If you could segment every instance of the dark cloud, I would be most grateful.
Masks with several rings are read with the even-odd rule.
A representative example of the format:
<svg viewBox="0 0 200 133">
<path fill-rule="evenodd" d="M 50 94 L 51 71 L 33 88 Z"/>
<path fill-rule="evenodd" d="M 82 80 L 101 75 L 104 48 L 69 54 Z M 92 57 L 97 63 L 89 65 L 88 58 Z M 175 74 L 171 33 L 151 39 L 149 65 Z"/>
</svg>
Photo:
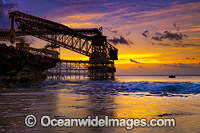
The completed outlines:
<svg viewBox="0 0 200 133">
<path fill-rule="evenodd" d="M 111 30 L 111 32 L 117 34 L 118 32 L 118 30 Z"/>
<path fill-rule="evenodd" d="M 111 28 L 106 28 L 106 30 L 112 33 L 117 34 L 118 34 L 118 31 L 120 30 L 115 30 Z"/>
<path fill-rule="evenodd" d="M 158 32 L 157 31 L 153 37 L 150 37 L 154 40 L 158 41 L 162 41 L 163 37 L 164 36 L 160 33 Z"/>
<path fill-rule="evenodd" d="M 110 32 L 115 34 L 116 35 L 120 37 L 113 36 L 113 39 L 108 39 L 108 41 L 109 41 L 116 45 L 119 44 L 124 44 L 130 46 L 134 44 L 133 42 L 127 39 L 121 35 L 119 34 L 118 33 L 119 30 L 115 30 L 111 28 L 105 28 L 106 30 Z M 130 35 L 131 32 L 129 32 L 125 34 L 128 35 L 126 36 Z"/>
<path fill-rule="evenodd" d="M 144 68 L 142 66 L 138 66 L 139 70 L 140 69 Z"/>
<path fill-rule="evenodd" d="M 113 39 L 108 39 L 108 41 L 109 41 L 116 45 L 119 44 L 124 44 L 130 46 L 134 44 L 134 43 L 126 39 L 121 35 L 119 36 L 121 37 L 114 37 L 113 35 Z"/>
<path fill-rule="evenodd" d="M 156 43 L 152 42 L 152 45 L 156 45 L 165 46 L 172 46 L 170 44 L 164 43 Z"/>
<path fill-rule="evenodd" d="M 189 64 L 178 63 L 175 63 L 171 64 L 163 64 L 159 66 L 161 67 L 166 66 L 164 67 L 169 67 L 182 68 L 189 68 L 193 67 Z"/>
<path fill-rule="evenodd" d="M 147 30 L 143 32 L 142 35 L 147 38 L 149 35 L 148 30 Z"/>
<path fill-rule="evenodd" d="M 184 59 L 190 60 L 190 59 L 194 60 L 195 58 L 194 57 L 192 58 L 187 57 Z"/>
<path fill-rule="evenodd" d="M 176 28 L 176 24 L 175 21 L 173 25 L 174 27 L 175 28 Z"/>
<path fill-rule="evenodd" d="M 137 61 L 130 58 L 130 60 L 131 62 L 140 64 L 141 63 Z"/>
<path fill-rule="evenodd" d="M 188 37 L 187 35 L 180 32 L 173 33 L 169 31 L 160 32 L 156 31 L 154 33 L 150 34 L 151 33 L 147 30 L 145 30 L 142 34 L 145 38 L 149 38 L 149 41 L 153 44 L 151 45 L 156 45 L 172 47 L 200 47 L 200 44 L 195 44 L 185 43 L 181 42 L 183 41 L 185 37 L 186 38 Z M 176 28 L 177 28 L 177 24 L 175 23 L 172 25 Z M 166 39 L 167 41 L 169 43 L 166 43 Z M 165 40 L 165 44 L 164 42 Z"/>
<path fill-rule="evenodd" d="M 172 45 L 170 46 L 177 47 L 192 47 L 190 46 L 195 47 L 200 47 L 200 44 L 185 44 L 181 42 L 177 42 L 179 43 L 175 43 Z"/>
<path fill-rule="evenodd" d="M 154 45 L 166 46 L 173 47 L 200 47 L 200 44 L 185 44 L 181 42 L 168 44 L 169 43 L 159 43 L 151 42 L 153 46 Z"/>
<path fill-rule="evenodd" d="M 174 27 L 174 29 L 175 27 L 177 31 L 179 31 L 179 27 L 177 25 L 175 21 L 173 25 Z"/>
<path fill-rule="evenodd" d="M 188 36 L 182 33 L 170 33 L 169 31 L 165 31 L 164 34 L 164 39 L 175 40 L 177 40 L 178 41 L 183 39 L 183 37 L 188 37 Z"/>
<path fill-rule="evenodd" d="M 128 36 L 132 33 L 130 32 L 126 33 L 126 35 Z"/>
<path fill-rule="evenodd" d="M 4 29 L 9 28 L 9 23 L 8 10 L 11 8 L 13 8 L 17 6 L 17 3 L 14 3 L 10 0 L 0 0 L 0 29 Z"/>
<path fill-rule="evenodd" d="M 184 37 L 188 37 L 188 36 L 182 33 L 172 33 L 168 31 L 164 31 L 163 33 L 157 32 L 150 38 L 157 41 L 163 41 L 165 39 L 171 40 L 175 40 L 178 41 L 183 40 Z"/>
</svg>

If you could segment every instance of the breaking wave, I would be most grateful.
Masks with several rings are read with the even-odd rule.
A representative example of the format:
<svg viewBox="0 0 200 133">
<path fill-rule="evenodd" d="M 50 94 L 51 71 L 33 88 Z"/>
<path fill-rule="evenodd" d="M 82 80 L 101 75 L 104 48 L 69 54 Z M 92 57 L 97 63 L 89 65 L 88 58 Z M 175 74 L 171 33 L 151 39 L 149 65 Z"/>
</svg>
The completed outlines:
<svg viewBox="0 0 200 133">
<path fill-rule="evenodd" d="M 200 83 L 186 82 L 127 82 L 107 81 L 60 81 L 59 83 L 55 82 L 53 86 L 51 81 L 51 88 L 55 88 L 56 89 L 60 88 L 67 89 L 71 89 L 71 92 L 74 93 L 78 94 L 95 95 L 134 95 L 132 94 L 143 95 L 144 93 L 148 93 L 144 95 L 149 95 L 170 96 L 175 96 L 185 94 L 196 94 L 200 93 Z M 50 88 L 46 86 L 45 88 Z"/>
</svg>

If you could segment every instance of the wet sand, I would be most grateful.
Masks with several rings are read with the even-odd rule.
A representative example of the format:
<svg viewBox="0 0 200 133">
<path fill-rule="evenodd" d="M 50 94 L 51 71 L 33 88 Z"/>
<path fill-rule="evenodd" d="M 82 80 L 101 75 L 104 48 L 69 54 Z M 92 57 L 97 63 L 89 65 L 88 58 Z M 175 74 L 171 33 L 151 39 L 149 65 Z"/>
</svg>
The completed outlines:
<svg viewBox="0 0 200 133">
<path fill-rule="evenodd" d="M 87 118 L 88 115 L 94 116 L 98 115 L 98 116 L 102 117 L 106 115 L 110 117 L 119 118 L 147 118 L 148 120 L 152 118 L 176 118 L 176 128 L 167 128 L 163 127 L 149 128 L 148 127 L 142 128 L 133 128 L 132 132 L 156 132 L 160 133 L 165 132 L 200 132 L 199 122 L 200 118 L 200 94 L 185 94 L 181 96 L 162 96 L 150 95 L 147 93 L 138 92 L 126 94 L 122 92 L 112 92 L 112 90 L 107 94 L 102 93 L 96 94 L 74 93 L 74 90 L 79 89 L 79 92 L 83 92 L 88 90 L 93 87 L 102 88 L 105 86 L 97 85 L 71 84 L 62 83 L 51 88 L 52 85 L 46 87 L 41 89 L 17 89 L 5 90 L 0 93 L 0 117 L 1 121 L 0 126 L 0 131 L 3 132 L 68 132 L 72 133 L 77 132 L 124 132 L 131 132 L 124 128 L 75 128 L 55 127 L 57 128 L 51 127 L 45 128 L 41 126 L 39 121 L 36 126 L 32 128 L 25 127 L 24 121 L 25 117 L 29 114 L 33 114 L 39 119 L 44 115 L 48 115 L 52 117 L 59 118 Z"/>
</svg>

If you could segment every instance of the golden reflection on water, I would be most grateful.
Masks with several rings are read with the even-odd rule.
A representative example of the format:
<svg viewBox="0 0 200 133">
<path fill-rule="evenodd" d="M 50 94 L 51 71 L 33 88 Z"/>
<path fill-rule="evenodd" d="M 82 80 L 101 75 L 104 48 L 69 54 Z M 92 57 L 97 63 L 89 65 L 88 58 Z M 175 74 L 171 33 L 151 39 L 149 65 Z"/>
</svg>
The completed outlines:
<svg viewBox="0 0 200 133">
<path fill-rule="evenodd" d="M 113 116 L 115 115 L 113 106 L 114 106 L 114 97 L 112 97 L 104 95 L 96 96 L 98 95 L 85 95 L 70 93 L 72 94 L 65 93 L 68 91 L 65 89 L 60 89 L 59 92 L 60 93 L 56 95 L 56 103 L 55 105 L 57 109 L 56 110 L 56 114 L 59 114 L 63 116 L 67 116 L 70 118 L 86 118 L 89 114 L 90 116 L 94 116 L 98 115 L 99 117 L 102 116 L 108 115 L 109 116 Z"/>
<path fill-rule="evenodd" d="M 86 117 L 86 116 L 88 113 L 87 108 L 86 110 L 85 105 L 87 105 L 87 101 L 88 97 L 87 95 L 81 95 L 73 94 L 73 93 L 69 95 L 68 93 L 67 95 L 67 90 L 65 89 L 60 89 L 59 92 L 60 93 L 56 95 L 56 103 L 55 105 L 57 109 L 56 110 L 55 115 L 57 114 L 58 116 L 58 114 L 67 118 L 71 118 L 76 117 L 76 118 L 81 117 Z"/>
<path fill-rule="evenodd" d="M 134 118 L 138 117 L 142 118 L 143 117 L 158 117 L 158 115 L 165 114 L 180 115 L 184 114 L 189 115 L 191 111 L 194 113 L 199 113 L 200 108 L 200 103 L 196 102 L 199 101 L 196 99 L 200 99 L 200 96 L 180 97 L 169 97 L 149 96 L 139 97 L 123 96 L 116 96 L 114 100 L 116 105 L 117 104 L 118 104 L 118 108 L 117 108 L 115 113 L 116 117 L 134 117 Z M 197 109 L 198 107 L 198 111 Z"/>
<path fill-rule="evenodd" d="M 135 128 L 131 131 L 138 132 L 156 132 L 160 133 L 165 132 L 188 132 L 192 129 L 194 132 L 198 132 L 200 130 L 197 125 L 200 119 L 200 102 L 199 104 L 200 96 L 198 95 L 182 95 L 187 97 L 170 97 L 162 96 L 164 97 L 158 96 L 125 96 L 121 95 L 119 96 L 113 95 L 115 96 L 109 95 L 91 95 L 69 94 L 64 94 L 64 90 L 58 90 L 63 92 L 58 94 L 56 100 L 56 110 L 55 115 L 60 115 L 65 117 L 74 118 L 85 118 L 89 115 L 94 116 L 99 115 L 97 116 L 103 117 L 106 115 L 110 117 L 119 118 L 146 118 L 148 121 L 152 118 L 176 118 L 176 128 L 163 128 L 165 127 L 159 128 Z M 77 132 L 120 132 L 130 132 L 123 128 L 82 128 L 78 128 Z M 158 116 L 164 114 L 169 114 L 162 117 Z M 72 131 L 75 129 L 69 129 Z"/>
<path fill-rule="evenodd" d="M 199 132 L 200 130 L 198 125 L 200 118 L 200 95 L 192 95 L 188 97 L 161 97 L 149 96 L 141 97 L 121 96 L 117 96 L 114 98 L 115 104 L 118 104 L 118 108 L 115 110 L 115 114 L 117 118 L 147 118 L 147 120 L 149 120 L 153 118 L 175 118 L 176 120 L 176 127 L 174 128 L 163 128 L 165 127 L 159 128 L 135 128 L 134 131 L 141 132 L 164 132 L 189 132 L 193 129 L 193 132 Z M 163 114 L 169 114 L 163 117 L 158 117 Z"/>
<path fill-rule="evenodd" d="M 56 95 L 56 102 L 55 107 L 56 105 L 56 111 L 54 114 L 55 116 L 59 116 L 58 115 L 62 118 L 86 118 L 90 115 L 93 118 L 95 118 L 95 116 L 99 116 L 99 118 L 102 118 L 106 116 L 106 115 L 110 117 L 115 117 L 115 112 L 114 108 L 112 108 L 114 104 L 114 100 L 113 97 L 108 96 L 104 95 L 100 96 L 94 95 L 85 95 L 77 94 L 71 93 L 73 94 L 65 93 L 69 91 L 65 89 L 61 89 L 57 91 L 59 91 L 59 94 Z M 106 132 L 107 133 L 113 132 L 114 129 L 112 128 L 97 128 L 93 127 L 95 128 L 62 128 L 62 131 L 65 132 L 78 132 L 83 133 L 81 132 L 90 133 L 97 132 L 102 133 Z M 55 128 L 55 131 L 58 131 L 59 129 L 60 128 Z"/>
<path fill-rule="evenodd" d="M 116 112 L 116 117 L 140 117 L 140 118 L 144 117 L 148 117 L 153 115 L 158 114 L 165 111 L 165 109 L 163 105 L 166 105 L 161 103 L 157 103 L 159 102 L 153 97 L 139 97 L 122 96 L 118 96 L 120 97 L 115 97 L 115 103 L 119 105 L 119 106 Z M 156 107 L 160 107 L 159 109 Z"/>
<path fill-rule="evenodd" d="M 21 91 L 14 93 L 5 93 L 0 95 L 1 103 L 1 118 L 4 120 L 2 126 L 0 123 L 0 127 L 7 132 L 8 131 L 19 131 L 23 132 L 27 131 L 30 132 L 34 131 L 51 132 L 97 132 L 102 133 L 109 132 L 130 132 L 123 128 L 62 128 L 58 127 L 56 128 L 52 127 L 44 128 L 38 124 L 33 128 L 27 128 L 24 124 L 24 119 L 27 114 L 31 114 L 36 115 L 37 118 L 41 118 L 42 115 L 48 115 L 52 117 L 65 118 L 86 118 L 88 115 L 104 117 L 106 115 L 110 117 L 119 118 L 147 118 L 148 121 L 152 118 L 176 118 L 176 128 L 135 128 L 131 131 L 136 132 L 156 132 L 160 133 L 165 132 L 199 132 L 200 130 L 199 126 L 200 114 L 200 94 L 188 94 L 180 96 L 171 97 L 167 96 L 148 96 L 147 93 L 138 93 L 144 95 L 136 95 L 137 93 L 133 95 L 126 96 L 121 93 L 118 95 L 85 95 L 73 93 L 72 94 L 70 89 L 51 89 L 49 90 L 39 91 L 35 90 L 34 92 L 30 91 L 22 93 Z M 158 116 L 163 114 L 169 114 L 163 117 Z"/>
</svg>

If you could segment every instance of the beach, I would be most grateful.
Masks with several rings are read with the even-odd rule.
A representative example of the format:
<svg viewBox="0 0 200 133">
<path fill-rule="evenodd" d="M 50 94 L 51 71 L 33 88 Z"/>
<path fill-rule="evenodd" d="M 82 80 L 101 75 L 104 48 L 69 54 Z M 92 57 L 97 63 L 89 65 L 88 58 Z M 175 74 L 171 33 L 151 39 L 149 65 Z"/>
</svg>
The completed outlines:
<svg viewBox="0 0 200 133">
<path fill-rule="evenodd" d="M 35 86 L 27 88 L 12 88 L 8 89 L 2 88 L 0 95 L 0 110 L 1 112 L 0 117 L 1 121 L 0 126 L 0 131 L 3 132 L 69 132 L 78 132 L 160 132 L 158 133 L 167 132 L 200 132 L 199 122 L 200 118 L 200 76 L 178 76 L 173 79 L 169 79 L 168 76 L 116 76 L 116 80 L 98 81 L 94 81 L 86 79 L 51 80 L 47 80 Z M 136 127 L 131 130 L 127 130 L 126 128 L 114 127 L 85 127 L 87 128 L 75 127 L 68 128 L 66 127 L 42 127 L 39 122 L 39 120 L 43 115 L 47 115 L 53 118 L 86 118 L 89 116 L 95 117 L 96 116 L 102 117 L 107 116 L 114 118 L 145 118 L 149 120 L 153 118 L 174 118 L 176 121 L 176 127 Z M 25 117 L 30 114 L 35 115 L 38 120 L 36 125 L 31 128 L 27 127 L 24 122 Z"/>
</svg>

